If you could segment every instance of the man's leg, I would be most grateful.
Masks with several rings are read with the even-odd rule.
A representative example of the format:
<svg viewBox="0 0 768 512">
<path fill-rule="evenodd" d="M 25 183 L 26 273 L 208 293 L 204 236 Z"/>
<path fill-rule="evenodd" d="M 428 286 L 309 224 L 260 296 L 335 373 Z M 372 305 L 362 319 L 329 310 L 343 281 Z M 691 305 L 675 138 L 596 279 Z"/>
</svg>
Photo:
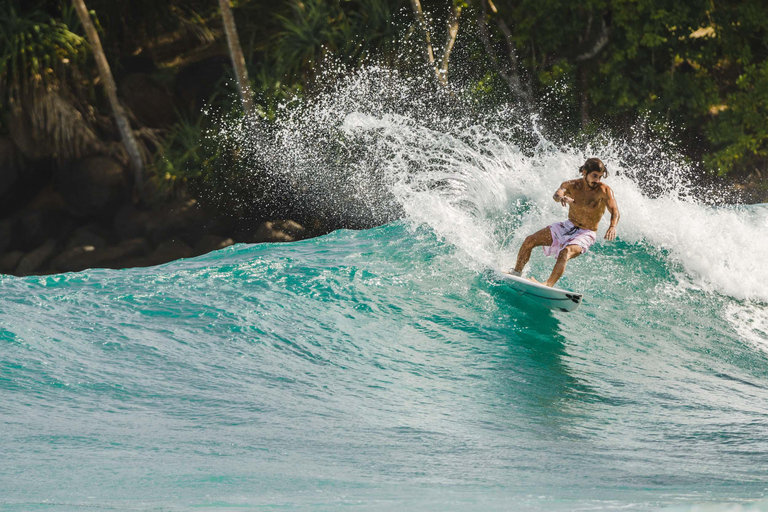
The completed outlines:
<svg viewBox="0 0 768 512">
<path fill-rule="evenodd" d="M 549 287 L 553 287 L 563 274 L 568 260 L 579 256 L 582 252 L 582 248 L 577 245 L 569 245 L 562 249 L 558 255 L 557 261 L 550 276 L 544 284 Z"/>
<path fill-rule="evenodd" d="M 540 246 L 549 246 L 553 243 L 551 232 L 549 227 L 545 227 L 526 238 L 519 251 L 515 268 L 516 272 L 521 273 L 523 269 L 530 259 L 531 253 L 534 248 Z"/>
</svg>

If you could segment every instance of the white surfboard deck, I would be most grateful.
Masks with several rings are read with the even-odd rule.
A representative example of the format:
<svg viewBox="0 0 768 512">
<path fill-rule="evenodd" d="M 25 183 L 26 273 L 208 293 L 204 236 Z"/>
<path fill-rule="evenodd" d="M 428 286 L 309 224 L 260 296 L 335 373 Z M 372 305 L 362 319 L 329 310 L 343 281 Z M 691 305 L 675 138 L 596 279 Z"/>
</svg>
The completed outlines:
<svg viewBox="0 0 768 512">
<path fill-rule="evenodd" d="M 579 293 L 557 288 L 548 287 L 542 284 L 536 283 L 528 279 L 511 275 L 498 269 L 494 269 L 494 273 L 502 282 L 522 295 L 527 297 L 555 311 L 570 312 L 575 310 L 580 306 L 583 295 Z"/>
</svg>

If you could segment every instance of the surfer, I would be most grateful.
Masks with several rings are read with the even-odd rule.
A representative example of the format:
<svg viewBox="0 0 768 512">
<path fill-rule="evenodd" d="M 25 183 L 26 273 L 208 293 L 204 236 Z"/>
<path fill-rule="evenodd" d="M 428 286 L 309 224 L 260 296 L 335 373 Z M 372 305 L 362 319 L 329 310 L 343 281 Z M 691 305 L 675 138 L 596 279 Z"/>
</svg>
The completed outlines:
<svg viewBox="0 0 768 512">
<path fill-rule="evenodd" d="M 544 246 L 544 253 L 548 256 L 556 256 L 557 260 L 550 276 L 544 284 L 552 288 L 563 274 L 568 260 L 587 252 L 596 239 L 598 225 L 606 209 L 611 213 L 610 225 L 604 238 L 612 242 L 616 236 L 616 229 L 620 216 L 618 207 L 612 189 L 600 181 L 609 174 L 599 158 L 590 158 L 579 168 L 583 178 L 563 182 L 552 197 L 564 207 L 569 206 L 568 221 L 555 223 L 536 232 L 526 238 L 519 251 L 515 268 L 508 273 L 512 275 L 520 276 L 530 257 L 532 251 L 535 247 Z"/>
</svg>

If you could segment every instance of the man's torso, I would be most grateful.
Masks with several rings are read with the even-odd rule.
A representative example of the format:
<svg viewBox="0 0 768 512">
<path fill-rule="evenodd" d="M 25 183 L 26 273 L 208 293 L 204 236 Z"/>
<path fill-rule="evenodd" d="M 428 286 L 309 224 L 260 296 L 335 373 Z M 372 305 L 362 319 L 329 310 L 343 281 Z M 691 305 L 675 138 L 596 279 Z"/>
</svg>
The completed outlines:
<svg viewBox="0 0 768 512">
<path fill-rule="evenodd" d="M 569 219 L 579 228 L 597 231 L 599 223 L 605 213 L 609 187 L 601 183 L 597 188 L 591 189 L 585 184 L 583 179 L 578 179 L 567 182 L 566 193 L 574 199 L 569 208 Z"/>
</svg>

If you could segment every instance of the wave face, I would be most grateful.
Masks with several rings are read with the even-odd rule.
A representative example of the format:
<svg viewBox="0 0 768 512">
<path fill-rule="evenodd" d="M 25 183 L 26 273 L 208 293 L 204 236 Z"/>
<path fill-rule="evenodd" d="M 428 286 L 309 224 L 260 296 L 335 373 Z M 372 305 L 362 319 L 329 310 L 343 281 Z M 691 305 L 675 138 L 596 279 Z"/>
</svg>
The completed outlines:
<svg viewBox="0 0 768 512">
<path fill-rule="evenodd" d="M 242 245 L 153 268 L 91 271 L 42 277 L 0 277 L 4 307 L 0 310 L 0 453 L 0 504 L 7 509 L 251 509 L 336 510 L 350 505 L 362 510 L 556 510 L 647 509 L 704 510 L 759 510 L 768 484 L 768 331 L 767 207 L 723 207 L 697 198 L 682 169 L 667 161 L 638 170 L 628 166 L 628 145 L 612 142 L 579 150 L 550 143 L 535 128 L 505 127 L 500 120 L 515 113 L 497 109 L 483 122 L 418 109 L 371 99 L 385 89 L 390 98 L 411 90 L 399 78 L 386 90 L 378 77 L 351 76 L 347 83 L 286 118 L 270 139 L 254 137 L 253 147 L 268 156 L 277 179 L 291 177 L 297 189 L 326 192 L 312 207 L 386 225 L 287 244 Z M 588 254 L 570 262 L 561 285 L 586 294 L 578 312 L 556 315 L 486 277 L 488 266 L 511 267 L 524 236 L 566 215 L 550 195 L 589 155 L 603 158 L 623 214 L 617 242 L 599 241 Z M 536 251 L 529 266 L 532 275 L 545 277 L 554 262 Z M 349 152 L 332 149 L 339 139 Z M 312 125 L 312 138 L 299 128 Z"/>
</svg>

